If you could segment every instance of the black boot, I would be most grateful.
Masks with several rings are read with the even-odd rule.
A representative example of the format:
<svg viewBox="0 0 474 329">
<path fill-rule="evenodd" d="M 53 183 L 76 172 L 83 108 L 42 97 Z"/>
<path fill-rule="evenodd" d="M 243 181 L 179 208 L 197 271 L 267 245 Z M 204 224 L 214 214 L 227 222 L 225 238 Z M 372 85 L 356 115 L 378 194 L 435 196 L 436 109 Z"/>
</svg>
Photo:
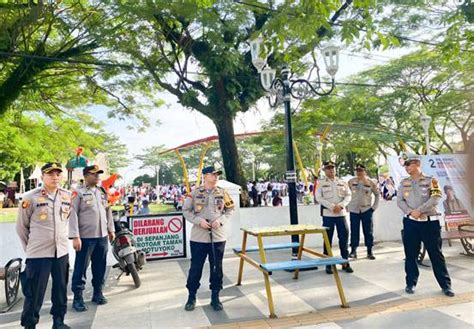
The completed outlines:
<svg viewBox="0 0 474 329">
<path fill-rule="evenodd" d="M 350 258 L 358 259 L 357 258 L 356 248 L 352 248 L 351 251 L 351 253 L 349 255 Z"/>
<path fill-rule="evenodd" d="M 342 270 L 348 273 L 353 273 L 353 270 L 349 263 L 344 264 L 342 266 Z"/>
<path fill-rule="evenodd" d="M 103 294 L 101 290 L 94 290 L 93 296 L 91 301 L 96 304 L 99 305 L 103 305 L 108 303 L 108 301 L 106 297 Z"/>
<path fill-rule="evenodd" d="M 70 329 L 71 327 L 65 324 L 64 321 L 64 317 L 62 316 L 60 317 L 54 317 L 53 320 L 53 324 L 52 329 Z"/>
<path fill-rule="evenodd" d="M 83 312 L 88 310 L 87 306 L 84 302 L 82 293 L 75 293 L 72 305 L 73 309 L 78 312 Z"/>
<path fill-rule="evenodd" d="M 375 260 L 376 259 L 372 252 L 372 248 L 370 247 L 368 247 L 367 250 L 367 258 L 371 260 Z"/>
<path fill-rule="evenodd" d="M 219 311 L 223 310 L 223 306 L 219 299 L 219 291 L 212 291 L 211 299 L 211 303 L 210 304 L 214 310 L 215 311 Z"/>
<path fill-rule="evenodd" d="M 190 293 L 188 297 L 188 299 L 185 305 L 185 310 L 188 311 L 193 311 L 195 309 L 196 299 L 196 295 Z"/>
<path fill-rule="evenodd" d="M 36 329 L 36 325 L 29 325 L 27 326 L 23 327 L 26 329 Z"/>
</svg>

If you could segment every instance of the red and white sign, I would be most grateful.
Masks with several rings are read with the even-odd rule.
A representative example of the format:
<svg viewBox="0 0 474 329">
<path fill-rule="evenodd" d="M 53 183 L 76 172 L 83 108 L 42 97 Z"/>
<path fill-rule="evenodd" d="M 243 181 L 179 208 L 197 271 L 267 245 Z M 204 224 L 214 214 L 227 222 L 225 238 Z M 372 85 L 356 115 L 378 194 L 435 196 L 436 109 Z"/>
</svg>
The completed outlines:
<svg viewBox="0 0 474 329">
<path fill-rule="evenodd" d="M 182 214 L 156 214 L 158 215 L 134 216 L 130 217 L 131 229 L 137 243 L 137 247 L 145 252 L 147 260 L 183 257 L 186 257 L 185 232 L 185 222 Z"/>
</svg>

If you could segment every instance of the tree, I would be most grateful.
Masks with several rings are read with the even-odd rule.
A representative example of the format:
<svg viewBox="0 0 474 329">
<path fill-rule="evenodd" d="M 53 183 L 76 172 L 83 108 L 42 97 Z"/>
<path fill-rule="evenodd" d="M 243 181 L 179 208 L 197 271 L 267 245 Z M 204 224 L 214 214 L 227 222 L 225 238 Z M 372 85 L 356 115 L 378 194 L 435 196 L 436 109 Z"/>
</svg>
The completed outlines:
<svg viewBox="0 0 474 329">
<path fill-rule="evenodd" d="M 260 3 L 240 4 L 229 1 L 191 1 L 173 2 L 161 0 L 147 3 L 114 2 L 107 10 L 108 14 L 123 22 L 123 26 L 114 37 L 109 36 L 107 46 L 122 56 L 145 67 L 148 72 L 136 72 L 135 76 L 142 80 L 144 76 L 150 77 L 163 89 L 174 95 L 183 106 L 200 112 L 212 120 L 217 128 L 224 167 L 227 179 L 240 185 L 246 191 L 246 184 L 234 136 L 233 120 L 238 112 L 247 112 L 264 94 L 259 84 L 257 74 L 251 63 L 248 41 L 260 33 L 269 35 L 269 43 L 277 50 L 288 50 L 270 57 L 271 64 L 291 63 L 295 71 L 303 72 L 306 65 L 299 65 L 301 58 L 315 47 L 331 28 L 331 24 L 342 14 L 348 13 L 352 22 L 363 26 L 369 15 L 368 8 L 370 2 L 357 2 L 352 7 L 349 0 L 339 9 L 339 1 L 332 0 L 323 2 L 303 1 L 297 4 L 292 1 L 285 1 L 277 5 L 270 1 L 263 8 Z M 354 31 L 348 29 L 349 24 L 340 27 L 344 39 L 354 38 Z"/>
<path fill-rule="evenodd" d="M 142 186 L 143 184 L 144 183 L 154 185 L 156 182 L 155 178 L 148 175 L 149 174 L 145 174 L 135 178 L 133 181 L 133 186 Z"/>
<path fill-rule="evenodd" d="M 118 171 L 118 169 L 126 167 L 130 164 L 131 160 L 128 156 L 128 151 L 127 146 L 119 141 L 119 137 L 114 134 L 105 132 L 102 128 L 97 134 L 94 134 L 95 138 L 101 141 L 100 146 L 92 149 L 93 153 L 103 152 L 106 154 L 109 161 L 109 172 L 113 173 Z"/>
<path fill-rule="evenodd" d="M 94 4 L 78 0 L 60 1 L 12 1 L 0 5 L 0 117 L 10 110 L 17 112 L 28 110 L 40 112 L 51 118 L 61 112 L 76 115 L 75 110 L 82 106 L 93 104 L 101 104 L 110 106 L 109 116 L 118 118 L 135 117 L 146 121 L 140 110 L 141 104 L 129 95 L 135 89 L 125 83 L 121 85 L 119 76 L 112 82 L 106 82 L 107 73 L 103 67 L 101 79 L 98 78 L 96 67 L 97 57 L 103 56 L 105 49 L 101 48 L 100 36 L 92 33 L 92 28 L 100 24 L 104 34 L 110 33 L 117 27 L 103 16 L 100 10 L 104 4 Z M 124 93 L 122 87 L 127 91 L 126 98 L 119 95 Z M 147 89 L 140 85 L 141 92 L 145 94 Z"/>
<path fill-rule="evenodd" d="M 0 118 L 0 139 L 2 142 L 0 145 L 0 179 L 11 179 L 20 169 L 49 161 L 59 161 L 64 162 L 69 159 L 74 149 L 80 144 L 89 146 L 86 150 L 86 155 L 91 155 L 90 150 L 94 148 L 100 149 L 102 141 L 84 130 L 86 126 L 89 131 L 94 129 L 93 123 L 80 122 L 65 116 L 56 116 L 53 120 L 48 120 L 37 114 L 28 113 L 22 114 L 14 114 L 10 112 Z"/>
</svg>

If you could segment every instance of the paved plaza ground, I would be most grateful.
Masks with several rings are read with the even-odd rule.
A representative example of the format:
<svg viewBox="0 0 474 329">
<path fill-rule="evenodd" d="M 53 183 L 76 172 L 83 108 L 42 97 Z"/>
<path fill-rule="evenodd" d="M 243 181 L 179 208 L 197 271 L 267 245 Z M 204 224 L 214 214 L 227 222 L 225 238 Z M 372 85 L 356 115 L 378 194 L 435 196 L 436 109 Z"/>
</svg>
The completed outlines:
<svg viewBox="0 0 474 329">
<path fill-rule="evenodd" d="M 461 329 L 474 328 L 474 259 L 459 254 L 462 250 L 460 243 L 455 242 L 451 248 L 445 245 L 444 249 L 456 296 L 452 298 L 445 297 L 437 285 L 430 267 L 421 267 L 420 280 L 415 295 L 407 295 L 404 291 L 403 249 L 401 243 L 387 242 L 376 245 L 377 260 L 373 261 L 362 258 L 353 262 L 354 274 L 340 273 L 347 298 L 351 308 L 343 309 L 339 306 L 339 299 L 333 276 L 327 275 L 323 270 L 302 272 L 299 280 L 293 280 L 291 273 L 275 272 L 272 276 L 272 288 L 278 319 L 269 319 L 262 274 L 249 265 L 245 266 L 243 286 L 236 287 L 239 259 L 230 253 L 224 260 L 225 275 L 222 299 L 225 309 L 221 312 L 214 312 L 209 305 L 210 297 L 207 281 L 209 270 L 205 269 L 203 284 L 198 294 L 198 303 L 195 312 L 187 312 L 182 309 L 187 296 L 185 283 L 190 260 L 150 261 L 141 273 L 142 285 L 139 289 L 134 289 L 131 277 L 123 277 L 117 282 L 117 270 L 109 268 L 105 292 L 110 301 L 107 305 L 98 307 L 90 304 L 91 290 L 89 283 L 86 293 L 89 309 L 87 313 L 76 313 L 69 307 L 66 322 L 74 328 L 155 328 L 188 327 L 266 328 L 270 327 L 343 328 L 452 328 Z M 8 313 L 0 315 L 0 328 L 17 328 L 21 310 L 21 303 Z M 41 314 L 40 329 L 51 327 L 52 322 L 49 313 L 50 306 L 49 293 Z M 289 257 L 289 251 L 268 252 L 270 260 L 283 260 Z M 359 254 L 365 254 L 362 247 Z M 70 292 L 69 303 L 73 300 Z"/>
</svg>

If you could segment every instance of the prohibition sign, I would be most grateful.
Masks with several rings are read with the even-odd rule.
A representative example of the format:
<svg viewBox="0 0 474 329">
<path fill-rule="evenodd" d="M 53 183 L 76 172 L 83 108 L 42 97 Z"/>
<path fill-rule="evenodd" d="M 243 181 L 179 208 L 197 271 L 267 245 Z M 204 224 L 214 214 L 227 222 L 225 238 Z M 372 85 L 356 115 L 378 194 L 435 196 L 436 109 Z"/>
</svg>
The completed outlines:
<svg viewBox="0 0 474 329">
<path fill-rule="evenodd" d="M 169 232 L 176 233 L 180 231 L 181 231 L 182 227 L 182 223 L 181 219 L 177 218 L 173 218 L 169 221 L 168 225 Z"/>
</svg>

